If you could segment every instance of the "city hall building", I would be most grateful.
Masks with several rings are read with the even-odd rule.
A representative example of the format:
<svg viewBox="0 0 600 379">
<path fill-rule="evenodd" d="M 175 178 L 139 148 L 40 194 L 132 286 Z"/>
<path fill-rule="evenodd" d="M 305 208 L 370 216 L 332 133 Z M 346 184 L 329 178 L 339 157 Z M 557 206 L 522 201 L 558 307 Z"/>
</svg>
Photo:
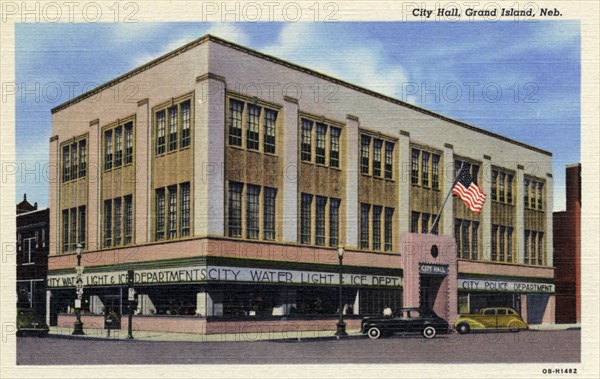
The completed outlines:
<svg viewBox="0 0 600 379">
<path fill-rule="evenodd" d="M 339 247 L 343 246 L 342 308 L 349 328 L 357 328 L 363 316 L 380 315 L 385 307 L 430 307 L 452 323 L 459 313 L 475 312 L 485 305 L 515 306 L 530 323 L 554 323 L 554 272 L 552 258 L 552 158 L 551 153 L 215 37 L 207 35 L 52 109 L 53 127 L 50 142 L 50 166 L 57 168 L 50 186 L 50 247 L 47 301 L 50 322 L 70 328 L 74 320 L 76 245 L 83 245 L 83 328 L 103 328 L 103 315 L 108 309 L 127 314 L 127 270 L 134 270 L 135 292 L 134 329 L 207 333 L 259 331 L 334 330 L 339 306 Z M 467 170 L 488 196 L 481 214 L 474 214 L 455 195 L 446 203 L 436 226 L 431 227 L 460 166 Z"/>
</svg>

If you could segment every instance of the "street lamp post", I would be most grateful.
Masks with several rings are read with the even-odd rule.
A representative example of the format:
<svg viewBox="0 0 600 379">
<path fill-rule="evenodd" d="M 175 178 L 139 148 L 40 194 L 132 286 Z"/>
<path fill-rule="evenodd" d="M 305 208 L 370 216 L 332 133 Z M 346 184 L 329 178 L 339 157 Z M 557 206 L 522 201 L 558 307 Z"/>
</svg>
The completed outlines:
<svg viewBox="0 0 600 379">
<path fill-rule="evenodd" d="M 81 267 L 81 258 L 83 245 L 77 243 L 76 250 L 77 257 L 76 282 L 76 291 L 77 297 L 75 301 L 76 320 L 74 323 L 74 330 L 72 335 L 85 335 L 83 328 L 83 324 L 81 320 L 81 310 L 83 295 L 83 281 L 82 277 L 83 271 L 83 267 Z"/>
<path fill-rule="evenodd" d="M 344 246 L 339 246 L 337 250 L 338 254 L 339 262 L 339 320 L 337 324 L 337 329 L 335 335 L 338 336 L 347 336 L 346 330 L 346 326 L 343 319 L 343 307 L 342 284 L 343 259 L 343 257 L 345 250 Z"/>
</svg>

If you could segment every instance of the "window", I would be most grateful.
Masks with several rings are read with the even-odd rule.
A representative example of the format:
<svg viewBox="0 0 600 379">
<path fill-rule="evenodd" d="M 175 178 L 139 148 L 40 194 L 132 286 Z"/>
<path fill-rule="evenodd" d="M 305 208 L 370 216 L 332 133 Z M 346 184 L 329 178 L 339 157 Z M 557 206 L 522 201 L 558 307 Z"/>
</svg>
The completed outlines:
<svg viewBox="0 0 600 379">
<path fill-rule="evenodd" d="M 385 210 L 384 233 L 385 242 L 384 249 L 386 251 L 392 251 L 393 246 L 393 218 L 394 208 L 387 208 L 386 206 Z"/>
<path fill-rule="evenodd" d="M 477 260 L 479 255 L 479 239 L 478 241 L 479 222 L 467 220 L 455 219 L 454 228 L 456 245 L 457 247 L 457 257 L 463 259 Z"/>
<path fill-rule="evenodd" d="M 165 189 L 161 188 L 156 190 L 155 194 L 156 202 L 156 208 L 155 212 L 156 216 L 155 221 L 155 240 L 161 240 L 165 238 Z"/>
<path fill-rule="evenodd" d="M 501 202 L 505 202 L 505 183 L 506 173 L 502 172 L 501 172 L 499 176 L 499 201 Z"/>
<path fill-rule="evenodd" d="M 419 220 L 420 216 L 419 212 L 412 212 L 411 215 L 411 233 L 418 233 L 419 227 Z"/>
<path fill-rule="evenodd" d="M 513 178 L 514 178 L 512 174 L 507 174 L 506 179 L 507 177 L 507 185 L 506 189 L 507 201 L 508 204 L 512 204 L 513 200 Z"/>
<path fill-rule="evenodd" d="M 361 249 L 369 249 L 369 216 L 370 206 L 367 204 L 361 204 L 361 221 L 360 228 L 361 226 L 360 241 L 360 245 Z"/>
<path fill-rule="evenodd" d="M 478 184 L 478 178 L 479 166 L 475 164 L 471 164 L 471 175 L 475 184 Z"/>
<path fill-rule="evenodd" d="M 543 194 L 543 183 L 539 182 L 537 187 L 538 189 L 537 204 L 537 208 L 540 210 L 544 209 L 543 208 L 542 204 Z"/>
<path fill-rule="evenodd" d="M 321 246 L 325 245 L 325 213 L 326 211 L 327 197 L 317 196 L 316 199 L 316 214 L 315 237 L 315 244 Z"/>
<path fill-rule="evenodd" d="M 372 250 L 381 250 L 381 222 L 382 206 L 373 206 L 372 223 L 372 233 L 373 245 Z"/>
<path fill-rule="evenodd" d="M 390 142 L 386 142 L 385 147 L 385 178 L 390 179 L 392 179 L 393 175 L 392 176 L 393 170 L 393 157 L 394 143 Z"/>
<path fill-rule="evenodd" d="M 249 103 L 248 108 L 247 131 L 247 149 L 258 150 L 259 148 L 259 143 L 260 119 L 261 107 Z"/>
<path fill-rule="evenodd" d="M 274 154 L 276 145 L 276 123 L 278 112 L 270 109 L 265 108 L 264 127 L 264 152 Z"/>
<path fill-rule="evenodd" d="M 463 220 L 462 223 L 462 250 L 463 258 L 468 259 L 470 258 L 470 241 L 471 243 L 470 236 L 469 232 L 470 230 L 470 226 L 471 222 L 468 220 Z"/>
<path fill-rule="evenodd" d="M 493 261 L 497 261 L 498 259 L 498 248 L 497 244 L 498 236 L 498 226 L 493 224 L 492 229 L 492 245 L 491 260 Z"/>
<path fill-rule="evenodd" d="M 73 249 L 75 249 L 77 241 L 77 208 L 71 208 L 70 211 L 70 242 Z"/>
<path fill-rule="evenodd" d="M 436 154 L 432 154 L 432 188 L 435 189 L 439 189 L 439 169 L 440 155 Z"/>
<path fill-rule="evenodd" d="M 422 172 L 422 186 L 426 187 L 429 186 L 429 161 L 430 153 L 423 151 L 421 155 L 422 155 L 422 168 L 421 166 Z"/>
<path fill-rule="evenodd" d="M 300 239 L 302 244 L 310 244 L 311 240 L 311 215 L 312 199 L 312 195 L 303 193 L 301 195 L 301 211 L 300 234 Z"/>
<path fill-rule="evenodd" d="M 498 179 L 498 174 L 499 174 L 497 170 L 492 170 L 492 199 L 493 201 L 497 201 L 498 199 L 498 187 L 497 183 Z"/>
<path fill-rule="evenodd" d="M 260 190 L 260 186 L 252 185 L 247 185 L 246 210 L 246 238 L 253 239 L 257 239 L 259 236 L 259 206 Z"/>
<path fill-rule="evenodd" d="M 242 198 L 243 184 L 235 182 L 229 182 L 228 209 L 228 235 L 231 237 L 242 237 Z"/>
<path fill-rule="evenodd" d="M 311 155 L 312 148 L 311 144 L 312 132 L 312 128 L 313 122 L 306 119 L 302 119 L 301 140 L 301 160 L 310 162 L 312 158 Z"/>
<path fill-rule="evenodd" d="M 418 184 L 419 180 L 419 159 L 420 151 L 417 149 L 412 149 L 411 170 L 411 183 L 415 185 Z"/>
<path fill-rule="evenodd" d="M 69 242 L 69 210 L 63 210 L 62 213 L 62 230 L 63 250 L 64 252 L 68 251 L 70 247 Z"/>
<path fill-rule="evenodd" d="M 159 155 L 165 153 L 165 136 L 166 122 L 165 109 L 156 113 L 156 154 Z"/>
<path fill-rule="evenodd" d="M 70 162 L 70 148 L 68 145 L 63 147 L 63 182 L 66 182 L 70 180 L 70 171 L 71 167 Z"/>
<path fill-rule="evenodd" d="M 190 145 L 191 135 L 190 131 L 191 127 L 191 102 L 192 101 L 188 100 L 183 102 L 180 106 L 181 112 L 181 136 L 180 147 L 182 148 L 186 147 Z"/>
<path fill-rule="evenodd" d="M 368 174 L 369 172 L 369 168 L 370 150 L 369 152 L 371 138 L 363 135 L 361 138 L 361 173 Z"/>
<path fill-rule="evenodd" d="M 544 237 L 544 233 L 542 232 L 538 232 L 538 254 L 537 259 L 538 257 L 537 264 L 539 265 L 543 265 L 545 260 L 544 261 L 545 253 L 543 248 L 544 244 L 543 237 Z"/>
<path fill-rule="evenodd" d="M 180 236 L 190 236 L 190 183 L 184 183 L 180 185 L 180 193 L 181 191 L 180 200 Z"/>
<path fill-rule="evenodd" d="M 124 197 L 124 206 L 123 229 L 123 241 L 124 245 L 132 244 L 133 224 L 133 210 L 132 197 L 133 196 L 129 195 Z"/>
<path fill-rule="evenodd" d="M 525 207 L 529 207 L 529 181 L 528 179 L 524 179 L 524 196 L 523 194 L 524 205 Z"/>
<path fill-rule="evenodd" d="M 530 264 L 535 265 L 537 261 L 537 254 L 538 250 L 536 249 L 537 241 L 537 232 L 532 230 L 531 235 L 531 240 L 530 244 L 531 248 L 530 259 Z"/>
<path fill-rule="evenodd" d="M 78 228 L 79 234 L 78 239 L 79 243 L 80 243 L 84 245 L 86 241 L 86 206 L 79 206 L 78 210 L 79 230 Z"/>
<path fill-rule="evenodd" d="M 513 228 L 511 227 L 507 227 L 507 261 L 510 263 L 514 262 L 513 261 L 513 236 Z"/>
<path fill-rule="evenodd" d="M 104 247 L 108 247 L 112 246 L 112 200 L 105 200 L 104 203 Z"/>
<path fill-rule="evenodd" d="M 382 150 L 382 147 L 383 141 L 379 139 L 375 139 L 373 145 L 373 176 L 381 177 Z"/>
<path fill-rule="evenodd" d="M 120 198 L 116 198 L 113 202 L 114 210 L 114 245 L 118 247 L 121 243 L 122 225 L 122 202 Z"/>
<path fill-rule="evenodd" d="M 341 129 L 335 127 L 331 127 L 330 138 L 330 167 L 340 167 L 340 137 Z"/>
<path fill-rule="evenodd" d="M 461 240 L 461 232 L 462 220 L 458 219 L 456 219 L 454 224 L 455 228 L 454 230 L 455 234 L 455 239 L 457 251 L 457 257 L 460 258 L 462 257 L 462 252 L 461 245 L 462 247 Z"/>
<path fill-rule="evenodd" d="M 480 222 L 474 221 L 470 224 L 472 225 L 471 234 L 472 239 L 471 240 L 471 245 L 472 249 L 471 254 L 471 259 L 476 260 L 478 259 L 478 235 L 479 223 Z"/>
<path fill-rule="evenodd" d="M 326 139 L 327 127 L 326 125 L 317 122 L 316 127 L 316 164 L 325 164 Z"/>
<path fill-rule="evenodd" d="M 530 197 L 530 206 L 535 209 L 536 205 L 536 194 L 537 182 L 535 181 L 531 181 L 530 186 L 531 186 Z"/>
<path fill-rule="evenodd" d="M 178 113 L 177 106 L 173 106 L 168 109 L 168 116 L 169 114 L 168 122 L 169 126 L 168 147 L 168 151 L 173 151 L 177 149 L 178 138 L 177 134 L 178 130 Z"/>
<path fill-rule="evenodd" d="M 77 147 L 77 143 L 73 143 L 72 145 L 71 143 L 71 179 L 77 179 L 78 173 L 78 160 Z"/>
<path fill-rule="evenodd" d="M 277 190 L 273 188 L 265 187 L 264 190 L 264 213 L 263 236 L 264 240 L 275 240 L 275 226 L 276 204 L 276 196 Z"/>
<path fill-rule="evenodd" d="M 421 231 L 423 234 L 427 234 L 429 230 L 428 229 L 429 219 L 430 215 L 427 213 L 422 213 L 421 216 Z"/>
<path fill-rule="evenodd" d="M 330 198 L 330 217 L 329 222 L 330 220 L 329 241 L 329 246 L 334 247 L 339 246 L 339 217 L 340 199 Z"/>
<path fill-rule="evenodd" d="M 526 230 L 525 229 L 524 236 L 524 263 L 526 264 L 530 264 L 529 244 L 530 235 L 530 231 Z"/>
<path fill-rule="evenodd" d="M 242 146 L 242 115 L 244 103 L 236 100 L 230 99 L 229 104 L 229 144 L 236 146 Z"/>
<path fill-rule="evenodd" d="M 117 127 L 114 131 L 114 136 L 115 140 L 114 142 L 115 148 L 114 167 L 120 167 L 122 164 L 123 155 L 122 134 L 122 127 Z"/>
<path fill-rule="evenodd" d="M 125 152 L 124 163 L 125 165 L 129 164 L 133 162 L 133 124 L 132 122 L 128 122 L 125 126 Z"/>
<path fill-rule="evenodd" d="M 176 186 L 169 186 L 168 189 L 168 239 L 177 238 L 177 190 Z"/>
<path fill-rule="evenodd" d="M 504 226 L 500 226 L 499 229 L 499 234 L 498 238 L 499 240 L 498 253 L 499 251 L 498 257 L 500 262 L 504 262 L 505 260 L 505 239 L 506 227 Z"/>
<path fill-rule="evenodd" d="M 86 176 L 87 170 L 87 155 L 86 140 L 83 140 L 79 142 L 79 176 L 81 178 Z"/>
<path fill-rule="evenodd" d="M 110 130 L 105 132 L 105 170 L 109 170 L 112 169 L 113 165 L 113 134 L 112 130 Z"/>
<path fill-rule="evenodd" d="M 438 222 L 434 223 L 436 224 L 432 226 L 430 233 L 434 235 L 438 235 L 439 233 L 439 219 Z M 433 218 L 432 225 L 435 220 Z"/>
</svg>

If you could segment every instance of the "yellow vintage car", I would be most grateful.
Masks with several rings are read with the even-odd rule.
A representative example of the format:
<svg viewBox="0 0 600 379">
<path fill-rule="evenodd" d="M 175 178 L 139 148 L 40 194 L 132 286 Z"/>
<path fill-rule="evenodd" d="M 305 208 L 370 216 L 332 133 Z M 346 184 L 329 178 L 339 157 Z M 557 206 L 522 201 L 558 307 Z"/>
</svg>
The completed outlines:
<svg viewBox="0 0 600 379">
<path fill-rule="evenodd" d="M 482 307 L 477 314 L 464 314 L 460 315 L 454 325 L 456 331 L 461 334 L 469 333 L 472 330 L 508 330 L 516 332 L 523 329 L 528 329 L 528 325 L 521 317 L 515 309 L 508 307 Z"/>
</svg>

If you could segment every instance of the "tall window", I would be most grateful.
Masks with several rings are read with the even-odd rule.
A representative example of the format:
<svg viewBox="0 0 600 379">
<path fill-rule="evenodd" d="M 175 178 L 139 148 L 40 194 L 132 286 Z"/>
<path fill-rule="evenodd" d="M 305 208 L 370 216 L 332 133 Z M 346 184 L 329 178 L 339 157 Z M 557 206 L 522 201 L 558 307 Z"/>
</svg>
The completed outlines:
<svg viewBox="0 0 600 379">
<path fill-rule="evenodd" d="M 267 153 L 275 153 L 276 141 L 276 123 L 278 112 L 270 109 L 265 108 L 264 127 L 264 151 Z"/>
<path fill-rule="evenodd" d="M 124 201 L 123 234 L 123 241 L 124 245 L 132 244 L 133 226 L 133 210 L 132 197 L 133 196 L 129 195 L 124 197 Z"/>
<path fill-rule="evenodd" d="M 70 148 L 68 145 L 63 147 L 63 182 L 66 182 L 70 180 L 70 171 L 71 167 L 70 160 Z"/>
<path fill-rule="evenodd" d="M 538 232 L 538 253 L 537 258 L 538 258 L 537 262 L 539 266 L 544 264 L 544 259 L 545 253 L 543 248 L 544 244 L 543 237 L 544 237 L 544 233 L 542 232 Z"/>
<path fill-rule="evenodd" d="M 412 149 L 411 170 L 411 183 L 416 185 L 419 181 L 419 159 L 420 151 L 417 149 Z"/>
<path fill-rule="evenodd" d="M 109 170 L 112 169 L 113 165 L 113 134 L 112 130 L 109 130 L 105 132 L 105 170 Z"/>
<path fill-rule="evenodd" d="M 393 218 L 394 208 L 387 208 L 386 206 L 385 210 L 384 233 L 384 240 L 385 238 L 384 249 L 386 251 L 392 251 L 393 241 Z"/>
<path fill-rule="evenodd" d="M 310 162 L 312 158 L 311 155 L 312 148 L 311 141 L 312 128 L 313 122 L 306 119 L 302 119 L 301 140 L 301 160 Z"/>
<path fill-rule="evenodd" d="M 470 241 L 471 243 L 470 236 L 469 232 L 470 230 L 470 226 L 471 222 L 467 220 L 463 220 L 462 223 L 462 248 L 463 258 L 468 259 L 469 259 L 470 255 Z"/>
<path fill-rule="evenodd" d="M 115 150 L 114 167 L 120 167 L 122 164 L 123 155 L 122 132 L 122 127 L 117 127 L 114 131 L 114 136 L 115 140 L 114 142 L 115 146 Z"/>
<path fill-rule="evenodd" d="M 70 246 L 69 243 L 69 210 L 63 210 L 62 213 L 62 233 L 63 247 L 63 251 L 68 251 Z"/>
<path fill-rule="evenodd" d="M 542 204 L 543 194 L 543 183 L 539 182 L 537 187 L 538 189 L 537 204 L 537 208 L 540 210 L 544 209 L 543 208 Z"/>
<path fill-rule="evenodd" d="M 300 234 L 300 239 L 302 244 L 310 244 L 311 240 L 311 215 L 312 199 L 312 195 L 308 194 L 302 193 L 301 198 L 301 211 Z"/>
<path fill-rule="evenodd" d="M 334 127 L 330 127 L 330 167 L 339 167 L 340 151 L 340 137 L 341 129 Z"/>
<path fill-rule="evenodd" d="M 429 161 L 430 153 L 423 151 L 422 154 L 422 185 L 426 187 L 429 186 Z"/>
<path fill-rule="evenodd" d="M 71 208 L 70 213 L 70 242 L 74 250 L 75 246 L 76 248 L 77 238 L 77 208 Z"/>
<path fill-rule="evenodd" d="M 229 182 L 228 203 L 228 235 L 231 237 L 241 237 L 242 229 L 242 198 L 243 184 L 235 182 Z"/>
<path fill-rule="evenodd" d="M 371 138 L 363 135 L 361 138 L 361 173 L 367 174 L 369 173 L 370 145 Z"/>
<path fill-rule="evenodd" d="M 372 219 L 372 228 L 373 250 L 381 250 L 381 222 L 382 206 L 373 206 Z"/>
<path fill-rule="evenodd" d="M 247 148 L 249 149 L 258 150 L 259 148 L 260 119 L 261 107 L 249 103 L 248 108 L 247 133 Z"/>
<path fill-rule="evenodd" d="M 472 229 L 471 232 L 471 244 L 472 250 L 471 254 L 471 259 L 476 260 L 478 259 L 479 245 L 478 240 L 478 236 L 479 222 L 475 221 L 474 220 L 471 224 Z"/>
<path fill-rule="evenodd" d="M 181 136 L 180 147 L 182 148 L 186 147 L 190 145 L 191 136 L 190 134 L 191 124 L 190 120 L 191 116 L 191 101 L 187 100 L 181 104 Z"/>
<path fill-rule="evenodd" d="M 275 240 L 275 226 L 276 204 L 276 196 L 277 190 L 274 188 L 264 187 L 264 211 L 263 238 L 266 240 Z"/>
<path fill-rule="evenodd" d="M 507 202 L 508 204 L 512 204 L 513 200 L 513 175 L 511 174 L 507 174 L 507 195 Z"/>
<path fill-rule="evenodd" d="M 325 164 L 326 140 L 327 126 L 318 122 L 316 125 L 316 164 Z"/>
<path fill-rule="evenodd" d="M 180 228 L 180 236 L 190 236 L 190 183 L 184 183 L 180 185 Z"/>
<path fill-rule="evenodd" d="M 454 229 L 455 239 L 457 251 L 457 257 L 460 258 L 462 257 L 461 238 L 461 234 L 462 220 L 458 219 L 455 219 Z"/>
<path fill-rule="evenodd" d="M 329 229 L 330 236 L 329 241 L 329 245 L 333 247 L 337 246 L 339 243 L 339 215 L 340 201 L 339 199 L 331 198 L 330 201 L 330 231 Z"/>
<path fill-rule="evenodd" d="M 501 202 L 505 202 L 505 183 L 506 173 L 502 172 L 501 172 L 499 176 L 499 201 Z"/>
<path fill-rule="evenodd" d="M 156 204 L 156 208 L 155 215 L 156 213 L 155 224 L 155 240 L 161 240 L 165 238 L 165 189 L 161 188 L 156 190 L 155 195 Z"/>
<path fill-rule="evenodd" d="M 78 160 L 77 147 L 77 143 L 73 143 L 72 145 L 71 143 L 71 163 L 72 165 L 71 170 L 71 174 L 72 178 L 70 179 L 77 179 L 78 171 Z"/>
<path fill-rule="evenodd" d="M 126 165 L 132 163 L 133 159 L 133 126 L 132 122 L 128 122 L 125 126 L 125 151 L 124 164 Z"/>
<path fill-rule="evenodd" d="M 122 224 L 122 203 L 121 198 L 117 198 L 113 200 L 114 212 L 114 245 L 117 246 L 121 244 Z"/>
<path fill-rule="evenodd" d="M 411 215 L 411 233 L 418 233 L 419 229 L 419 216 L 420 216 L 419 212 L 412 212 Z"/>
<path fill-rule="evenodd" d="M 315 244 L 321 246 L 325 245 L 325 218 L 327 199 L 326 197 L 318 196 L 316 198 L 316 214 L 315 237 Z"/>
<path fill-rule="evenodd" d="M 104 203 L 104 247 L 108 247 L 112 246 L 112 200 L 105 200 Z"/>
<path fill-rule="evenodd" d="M 528 179 L 524 179 L 524 196 L 523 194 L 524 205 L 525 207 L 529 207 L 529 181 Z"/>
<path fill-rule="evenodd" d="M 526 230 L 524 232 L 524 263 L 526 264 L 530 264 L 529 244 L 530 235 L 530 231 Z"/>
<path fill-rule="evenodd" d="M 246 237 L 250 239 L 257 239 L 259 236 L 259 206 L 260 190 L 260 186 L 252 185 L 247 185 L 246 208 Z"/>
<path fill-rule="evenodd" d="M 383 141 L 379 139 L 375 139 L 373 145 L 373 176 L 381 176 L 382 153 L 382 147 Z"/>
<path fill-rule="evenodd" d="M 168 151 L 172 151 L 177 149 L 178 135 L 177 137 L 178 121 L 178 113 L 177 106 L 173 106 L 168 109 L 169 121 L 168 120 L 169 128 Z"/>
<path fill-rule="evenodd" d="M 168 188 L 168 238 L 172 239 L 177 237 L 177 189 L 174 185 Z"/>
<path fill-rule="evenodd" d="M 513 228 L 511 227 L 507 227 L 507 261 L 510 263 L 514 262 L 513 261 Z"/>
<path fill-rule="evenodd" d="M 79 243 L 84 244 L 86 243 L 86 206 L 80 206 L 78 209 L 79 231 Z"/>
<path fill-rule="evenodd" d="M 498 174 L 499 174 L 497 170 L 492 170 L 492 200 L 497 201 L 498 199 L 498 187 L 497 183 L 498 179 Z"/>
<path fill-rule="evenodd" d="M 531 181 L 530 186 L 531 186 L 530 197 L 530 206 L 535 209 L 536 205 L 536 194 L 537 184 L 539 184 L 535 181 Z"/>
<path fill-rule="evenodd" d="M 386 142 L 385 145 L 385 178 L 390 179 L 392 179 L 393 167 L 393 155 L 394 143 L 390 142 Z"/>
<path fill-rule="evenodd" d="M 439 189 L 439 167 L 440 155 L 436 154 L 432 154 L 432 188 L 435 189 Z"/>
<path fill-rule="evenodd" d="M 505 260 L 505 241 L 506 227 L 504 226 L 500 226 L 499 229 L 499 234 L 498 238 L 499 240 L 498 253 L 499 251 L 498 257 L 500 262 L 504 262 Z"/>
<path fill-rule="evenodd" d="M 421 216 L 421 225 L 422 223 L 421 231 L 423 234 L 427 234 L 429 232 L 428 228 L 429 220 L 430 215 L 427 213 L 422 213 Z"/>
<path fill-rule="evenodd" d="M 360 243 L 361 249 L 369 249 L 369 214 L 370 206 L 367 204 L 361 204 L 361 222 L 360 226 L 361 228 L 360 239 Z"/>
<path fill-rule="evenodd" d="M 156 154 L 159 155 L 165 153 L 165 138 L 166 120 L 165 111 L 163 110 L 156 113 Z"/>
<path fill-rule="evenodd" d="M 244 103 L 230 98 L 229 105 L 229 145 L 242 146 L 242 115 Z"/>
<path fill-rule="evenodd" d="M 535 265 L 537 261 L 537 255 L 539 251 L 538 251 L 536 247 L 537 243 L 537 232 L 532 230 L 531 235 L 531 240 L 530 244 L 531 248 L 531 252 L 530 257 L 531 257 L 530 262 L 533 265 Z"/>
<path fill-rule="evenodd" d="M 493 224 L 492 229 L 492 245 L 491 260 L 493 261 L 497 261 L 498 257 L 498 249 L 497 245 L 498 231 L 498 226 Z"/>
</svg>

